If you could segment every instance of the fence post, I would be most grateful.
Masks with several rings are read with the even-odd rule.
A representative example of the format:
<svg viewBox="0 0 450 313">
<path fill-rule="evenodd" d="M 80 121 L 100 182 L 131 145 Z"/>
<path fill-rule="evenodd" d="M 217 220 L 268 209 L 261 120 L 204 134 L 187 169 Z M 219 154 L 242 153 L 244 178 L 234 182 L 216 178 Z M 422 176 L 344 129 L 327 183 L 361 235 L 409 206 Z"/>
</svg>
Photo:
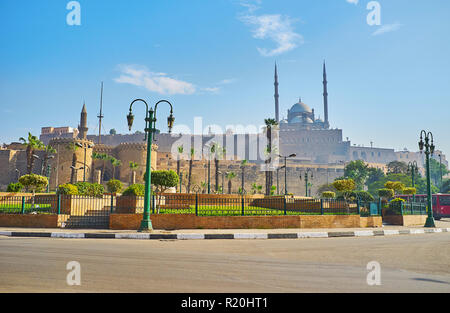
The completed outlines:
<svg viewBox="0 0 450 313">
<path fill-rule="evenodd" d="M 114 199 L 114 195 L 112 194 L 111 194 L 110 209 L 110 213 L 113 213 L 113 209 L 114 201 L 113 203 Z"/>
<path fill-rule="evenodd" d="M 401 212 L 402 217 L 403 215 L 403 208 L 404 210 L 403 202 L 400 202 Z"/>
<path fill-rule="evenodd" d="M 195 198 L 195 215 L 198 216 L 198 193 L 196 193 Z"/>
<path fill-rule="evenodd" d="M 360 211 L 360 199 L 357 199 L 357 210 L 359 216 L 361 212 Z"/>
<path fill-rule="evenodd" d="M 324 215 L 324 206 L 323 199 L 320 199 L 321 213 L 321 215 Z"/>
<path fill-rule="evenodd" d="M 378 205 L 378 211 L 380 216 L 382 216 L 382 202 L 381 198 L 379 198 Z"/>
<path fill-rule="evenodd" d="M 61 194 L 58 194 L 57 197 L 57 214 L 60 215 L 61 213 Z"/>
<path fill-rule="evenodd" d="M 241 202 L 241 206 L 242 216 L 246 215 L 245 214 L 244 203 L 244 197 L 242 194 Z"/>
<path fill-rule="evenodd" d="M 287 215 L 287 206 L 286 197 L 284 197 L 284 215 Z"/>
<path fill-rule="evenodd" d="M 155 194 L 151 195 L 151 210 L 152 214 L 155 214 L 155 195 L 153 195 Z"/>
<path fill-rule="evenodd" d="M 22 196 L 22 202 L 21 211 L 22 209 L 21 213 L 24 214 L 25 214 L 25 198 L 26 197 Z"/>
</svg>

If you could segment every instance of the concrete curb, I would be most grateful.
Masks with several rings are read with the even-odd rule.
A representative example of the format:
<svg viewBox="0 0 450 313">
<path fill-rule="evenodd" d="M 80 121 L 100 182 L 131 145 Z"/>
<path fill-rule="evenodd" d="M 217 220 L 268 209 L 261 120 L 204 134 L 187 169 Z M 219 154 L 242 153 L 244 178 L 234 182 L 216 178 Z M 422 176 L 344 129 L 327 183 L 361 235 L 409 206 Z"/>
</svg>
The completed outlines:
<svg viewBox="0 0 450 313">
<path fill-rule="evenodd" d="M 430 229 L 417 229 L 395 230 L 378 230 L 344 231 L 322 232 L 279 233 L 246 233 L 224 234 L 200 234 L 196 233 L 182 234 L 162 234 L 140 233 L 75 233 L 53 232 L 16 232 L 0 231 L 0 236 L 15 237 L 40 238 L 84 239 L 123 239 L 146 240 L 221 240 L 238 239 L 242 240 L 273 239 L 295 239 L 318 238 L 360 237 L 382 236 L 409 235 L 450 232 L 450 228 L 432 228 Z"/>
</svg>

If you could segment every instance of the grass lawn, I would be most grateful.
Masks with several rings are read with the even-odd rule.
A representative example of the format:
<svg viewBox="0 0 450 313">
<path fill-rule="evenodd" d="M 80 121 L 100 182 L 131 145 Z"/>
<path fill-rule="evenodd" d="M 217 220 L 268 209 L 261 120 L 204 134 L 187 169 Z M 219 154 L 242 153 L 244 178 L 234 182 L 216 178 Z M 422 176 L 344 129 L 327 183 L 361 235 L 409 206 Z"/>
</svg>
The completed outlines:
<svg viewBox="0 0 450 313">
<path fill-rule="evenodd" d="M 52 211 L 52 208 L 50 204 L 25 204 L 24 209 L 25 209 L 25 213 L 38 212 L 47 212 Z M 20 213 L 22 210 L 22 204 L 0 204 L 0 213 Z"/>
<path fill-rule="evenodd" d="M 198 208 L 198 216 L 242 216 L 242 209 L 240 205 L 230 206 L 200 205 Z M 265 208 L 250 206 L 244 206 L 244 216 L 277 216 L 284 215 L 284 210 L 279 210 L 275 209 Z M 161 209 L 159 214 L 195 214 L 195 206 L 191 205 L 189 209 Z M 312 209 L 310 210 L 306 210 L 292 211 L 287 210 L 286 214 L 291 216 L 296 215 L 321 215 L 320 209 L 316 210 Z M 345 212 L 327 212 L 327 209 L 325 209 L 324 215 L 350 215 Z"/>
</svg>

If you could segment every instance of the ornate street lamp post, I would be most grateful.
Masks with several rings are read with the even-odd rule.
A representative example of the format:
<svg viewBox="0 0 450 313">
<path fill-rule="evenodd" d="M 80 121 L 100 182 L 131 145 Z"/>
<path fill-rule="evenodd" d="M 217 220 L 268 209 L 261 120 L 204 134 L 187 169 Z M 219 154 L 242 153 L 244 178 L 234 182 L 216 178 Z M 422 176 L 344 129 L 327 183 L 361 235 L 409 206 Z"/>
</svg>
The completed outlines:
<svg viewBox="0 0 450 313">
<path fill-rule="evenodd" d="M 93 148 L 94 146 L 94 144 L 82 144 L 77 142 L 76 145 L 79 147 L 84 149 L 84 161 L 83 178 L 83 182 L 86 182 L 86 167 L 87 167 L 86 163 L 86 159 L 87 149 L 89 148 Z"/>
<path fill-rule="evenodd" d="M 283 166 L 279 167 L 276 169 L 277 185 L 277 195 L 281 194 L 279 192 L 279 171 L 284 168 L 285 168 L 284 164 Z"/>
<path fill-rule="evenodd" d="M 433 155 L 435 148 L 433 140 L 433 134 L 430 132 L 427 133 L 426 131 L 422 130 L 420 134 L 419 148 L 421 152 L 425 150 L 426 159 L 427 193 L 427 200 L 428 216 L 424 227 L 435 227 L 434 216 L 433 218 L 432 199 L 431 185 L 430 164 L 430 155 Z"/>
<path fill-rule="evenodd" d="M 314 178 L 313 173 L 310 168 L 305 171 L 304 178 L 305 176 L 305 196 L 308 197 L 308 193 L 309 183 L 308 184 L 309 179 L 313 179 Z M 302 180 L 302 176 L 300 173 L 300 180 Z"/>
<path fill-rule="evenodd" d="M 442 169 L 442 157 L 440 153 L 439 154 L 439 161 L 440 167 L 439 165 L 440 175 L 440 184 L 439 191 L 442 192 L 442 182 L 443 178 Z"/>
<path fill-rule="evenodd" d="M 153 138 L 153 134 L 156 129 L 156 113 L 157 107 L 159 103 L 164 102 L 170 105 L 170 114 L 167 120 L 168 123 L 169 133 L 171 133 L 174 121 L 173 112 L 173 107 L 171 103 L 166 100 L 162 100 L 156 103 L 154 110 L 148 106 L 147 102 L 141 99 L 136 99 L 131 103 L 127 119 L 129 130 L 131 131 L 134 120 L 134 116 L 132 113 L 132 107 L 134 103 L 139 101 L 143 102 L 146 106 L 145 131 L 147 142 L 147 148 L 145 185 L 144 206 L 144 210 L 143 219 L 140 226 L 139 231 L 152 231 L 152 226 L 150 218 L 150 210 L 151 188 L 151 151 Z"/>
<path fill-rule="evenodd" d="M 418 172 L 418 166 L 416 161 L 413 161 L 408 163 L 408 171 L 411 172 L 412 186 L 414 189 L 415 187 L 415 176 Z M 415 194 L 413 194 L 413 200 L 415 203 Z"/>
<path fill-rule="evenodd" d="M 285 195 L 288 195 L 287 184 L 287 160 L 288 158 L 292 158 L 296 157 L 296 154 L 292 154 L 288 156 L 283 156 L 279 155 L 280 158 L 284 159 L 285 176 Z"/>
</svg>

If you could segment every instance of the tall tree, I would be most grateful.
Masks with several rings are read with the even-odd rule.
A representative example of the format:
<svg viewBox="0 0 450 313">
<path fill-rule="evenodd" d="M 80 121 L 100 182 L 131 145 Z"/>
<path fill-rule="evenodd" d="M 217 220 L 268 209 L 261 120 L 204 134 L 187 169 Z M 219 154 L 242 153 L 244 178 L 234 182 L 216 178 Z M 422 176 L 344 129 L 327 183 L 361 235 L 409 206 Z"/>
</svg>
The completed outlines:
<svg viewBox="0 0 450 313">
<path fill-rule="evenodd" d="M 183 145 L 177 147 L 177 174 L 180 178 L 181 159 L 181 157 L 184 151 L 184 149 Z"/>
<path fill-rule="evenodd" d="M 361 160 L 355 160 L 357 161 L 352 161 L 347 164 L 345 168 L 344 176 L 347 178 L 352 179 L 356 184 L 356 188 L 359 190 L 363 190 L 367 178 L 369 174 L 369 168 L 367 164 L 363 161 Z"/>
<path fill-rule="evenodd" d="M 226 175 L 226 177 L 228 181 L 228 194 L 231 194 L 232 188 L 232 178 L 233 180 L 236 176 L 236 173 L 232 172 L 228 172 Z"/>
<path fill-rule="evenodd" d="M 430 172 L 431 178 L 436 186 L 440 186 L 441 184 L 441 174 L 442 176 L 442 177 L 448 174 L 449 172 L 445 164 L 442 163 L 442 164 L 438 161 L 432 158 L 430 158 Z"/>
<path fill-rule="evenodd" d="M 112 178 L 114 181 L 115 177 L 116 168 L 122 165 L 122 164 L 121 160 L 119 160 L 113 157 L 110 157 L 110 161 L 113 168 L 113 178 Z"/>
<path fill-rule="evenodd" d="M 195 152 L 194 148 L 191 148 L 190 151 L 189 167 L 188 182 L 187 188 L 187 192 L 190 193 L 191 184 L 192 180 L 192 175 L 193 161 L 195 156 Z"/>
<path fill-rule="evenodd" d="M 44 174 L 46 170 L 48 165 L 48 161 L 51 157 L 51 156 L 57 152 L 56 149 L 49 145 L 48 145 L 44 147 L 44 152 L 45 152 L 44 156 L 43 163 L 41 170 L 41 175 L 46 176 Z"/>
<path fill-rule="evenodd" d="M 218 192 L 219 188 L 219 171 L 220 165 L 219 163 L 221 159 L 222 159 L 225 152 L 225 149 L 221 147 L 218 143 L 213 143 L 210 147 L 210 152 L 213 156 L 214 154 L 215 174 L 215 191 Z"/>
<path fill-rule="evenodd" d="M 266 133 L 267 139 L 266 158 L 265 162 L 266 166 L 265 179 L 265 189 L 266 195 L 270 195 L 271 191 L 271 188 L 273 184 L 273 174 L 272 170 L 268 168 L 270 166 L 272 159 L 273 148 L 272 145 L 272 135 L 273 131 L 278 125 L 278 124 L 275 119 L 269 118 L 270 119 L 265 119 Z"/>
<path fill-rule="evenodd" d="M 387 164 L 388 172 L 390 174 L 407 174 L 408 170 L 408 164 L 404 162 L 400 161 L 393 161 Z"/>
<path fill-rule="evenodd" d="M 248 161 L 246 160 L 242 160 L 241 163 L 240 168 L 241 166 L 241 193 L 244 194 L 245 192 L 245 169 L 248 165 Z"/>
<path fill-rule="evenodd" d="M 28 138 L 26 139 L 22 137 L 18 139 L 25 145 L 26 145 L 27 167 L 27 174 L 31 174 L 33 169 L 34 163 L 35 160 L 33 156 L 35 150 L 41 150 L 44 148 L 44 144 L 35 136 L 34 136 L 30 133 L 28 133 Z"/>
<path fill-rule="evenodd" d="M 136 183 L 136 170 L 137 170 L 139 166 L 138 163 L 131 161 L 130 160 L 129 165 L 131 171 L 130 173 L 131 175 L 130 180 L 130 184 L 132 185 Z"/>
</svg>

